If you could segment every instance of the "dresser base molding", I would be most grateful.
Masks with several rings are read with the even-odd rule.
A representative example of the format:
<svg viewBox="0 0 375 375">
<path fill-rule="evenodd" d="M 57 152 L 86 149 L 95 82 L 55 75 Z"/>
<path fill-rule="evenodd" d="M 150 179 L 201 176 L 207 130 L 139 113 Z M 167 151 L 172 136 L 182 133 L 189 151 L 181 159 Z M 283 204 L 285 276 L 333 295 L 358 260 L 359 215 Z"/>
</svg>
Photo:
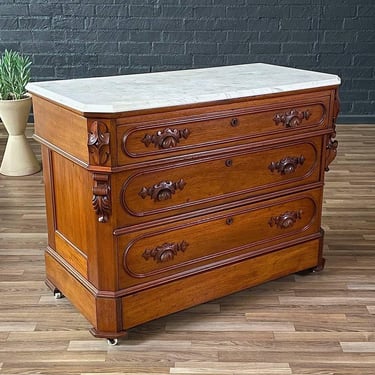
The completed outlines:
<svg viewBox="0 0 375 375">
<path fill-rule="evenodd" d="M 177 312 L 208 301 L 228 295 L 253 286 L 294 273 L 305 272 L 311 272 L 322 268 L 324 261 L 320 254 L 324 237 L 302 243 L 277 251 L 258 256 L 204 272 L 121 297 L 98 297 L 93 293 L 94 287 L 90 290 L 75 277 L 69 270 L 50 254 L 46 252 L 47 278 L 46 283 L 53 292 L 60 291 L 84 315 L 93 326 L 90 331 L 95 337 L 111 339 L 126 337 L 128 329 L 169 314 Z"/>
</svg>

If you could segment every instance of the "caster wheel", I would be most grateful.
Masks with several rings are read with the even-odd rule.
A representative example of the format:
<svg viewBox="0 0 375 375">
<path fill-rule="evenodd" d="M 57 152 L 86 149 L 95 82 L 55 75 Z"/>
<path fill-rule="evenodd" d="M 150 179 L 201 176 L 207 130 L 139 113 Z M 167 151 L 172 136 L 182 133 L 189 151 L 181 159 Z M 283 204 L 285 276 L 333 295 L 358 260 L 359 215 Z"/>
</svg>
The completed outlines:
<svg viewBox="0 0 375 375">
<path fill-rule="evenodd" d="M 118 344 L 118 339 L 116 338 L 109 338 L 111 339 L 107 339 L 107 341 L 108 345 L 113 346 L 119 345 Z"/>
<path fill-rule="evenodd" d="M 64 297 L 64 295 L 59 291 L 54 293 L 54 298 L 56 299 L 60 299 Z"/>
</svg>

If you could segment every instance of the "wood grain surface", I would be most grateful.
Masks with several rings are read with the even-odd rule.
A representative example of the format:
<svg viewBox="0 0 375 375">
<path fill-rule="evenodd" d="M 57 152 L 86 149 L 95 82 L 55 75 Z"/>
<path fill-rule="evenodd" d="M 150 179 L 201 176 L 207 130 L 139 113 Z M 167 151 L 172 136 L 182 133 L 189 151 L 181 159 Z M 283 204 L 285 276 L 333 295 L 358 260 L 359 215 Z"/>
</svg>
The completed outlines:
<svg viewBox="0 0 375 375">
<path fill-rule="evenodd" d="M 105 340 L 92 337 L 88 331 L 90 324 L 66 299 L 55 300 L 51 292 L 44 283 L 44 250 L 47 244 L 47 232 L 42 171 L 32 176 L 16 177 L 0 176 L 0 374 L 67 374 L 82 375 L 105 374 L 210 374 L 308 375 L 352 374 L 369 375 L 375 373 L 375 125 L 337 125 L 337 137 L 339 144 L 338 156 L 326 176 L 323 213 L 323 227 L 326 231 L 324 252 L 327 262 L 323 272 L 306 275 L 291 275 L 145 324 L 129 331 L 128 339 L 121 339 L 119 346 L 109 346 Z M 0 156 L 4 151 L 6 136 L 4 128 L 0 125 Z M 34 152 L 41 159 L 39 145 L 30 138 Z M 31 125 L 27 131 L 30 137 L 33 131 Z"/>
</svg>

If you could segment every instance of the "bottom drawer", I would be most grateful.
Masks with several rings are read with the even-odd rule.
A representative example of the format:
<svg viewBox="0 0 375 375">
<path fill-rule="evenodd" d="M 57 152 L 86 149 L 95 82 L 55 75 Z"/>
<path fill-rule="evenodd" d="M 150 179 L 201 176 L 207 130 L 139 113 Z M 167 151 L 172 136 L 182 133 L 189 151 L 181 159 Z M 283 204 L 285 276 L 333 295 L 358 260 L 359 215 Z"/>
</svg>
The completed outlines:
<svg viewBox="0 0 375 375">
<path fill-rule="evenodd" d="M 276 250 L 318 237 L 320 229 L 321 199 L 321 189 L 319 188 L 241 207 L 195 218 L 183 220 L 177 220 L 172 224 L 163 225 L 119 236 L 119 283 L 120 289 L 128 289 L 127 293 L 155 286 L 179 278 L 210 269 L 219 267 L 245 259 Z"/>
<path fill-rule="evenodd" d="M 252 286 L 296 272 L 315 267 L 321 262 L 321 238 L 313 240 L 278 251 L 253 258 L 178 280 L 127 296 L 122 298 L 122 319 L 123 329 L 127 329 L 151 320 L 185 309 L 207 301 L 227 295 Z"/>
</svg>

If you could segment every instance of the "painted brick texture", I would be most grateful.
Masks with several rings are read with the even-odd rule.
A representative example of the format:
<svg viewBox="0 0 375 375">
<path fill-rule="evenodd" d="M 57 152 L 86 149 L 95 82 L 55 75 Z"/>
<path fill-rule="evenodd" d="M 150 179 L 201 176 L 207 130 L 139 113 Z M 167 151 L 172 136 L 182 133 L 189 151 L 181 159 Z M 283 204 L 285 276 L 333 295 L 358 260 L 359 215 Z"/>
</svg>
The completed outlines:
<svg viewBox="0 0 375 375">
<path fill-rule="evenodd" d="M 31 56 L 33 61 L 32 80 L 48 80 L 182 69 L 257 62 L 263 62 L 338 74 L 343 81 L 340 93 L 342 103 L 340 122 L 375 122 L 375 0 L 334 0 L 329 2 L 321 0 L 107 0 L 0 0 L 0 53 L 6 48 L 18 50 Z"/>
</svg>

